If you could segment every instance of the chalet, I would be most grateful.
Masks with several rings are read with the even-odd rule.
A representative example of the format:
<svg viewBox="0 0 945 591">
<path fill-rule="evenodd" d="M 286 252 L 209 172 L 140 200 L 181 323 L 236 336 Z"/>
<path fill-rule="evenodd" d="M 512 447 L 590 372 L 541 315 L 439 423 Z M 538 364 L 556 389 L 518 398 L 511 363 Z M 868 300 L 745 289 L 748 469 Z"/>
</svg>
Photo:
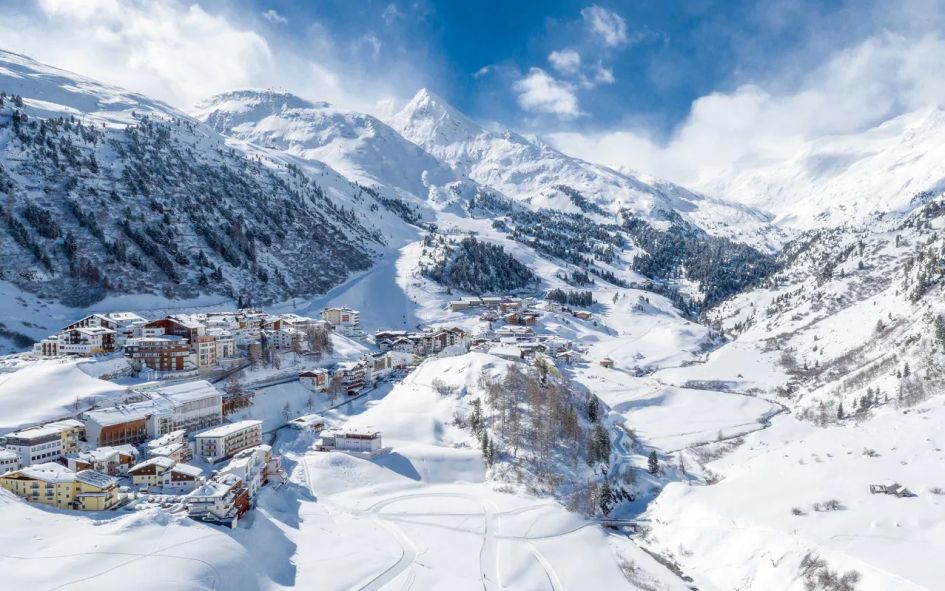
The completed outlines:
<svg viewBox="0 0 945 591">
<path fill-rule="evenodd" d="M 96 313 L 87 316 L 73 323 L 68 325 L 62 329 L 62 331 L 81 328 L 105 328 L 114 331 L 119 328 L 119 323 L 115 320 L 106 315 Z"/>
<path fill-rule="evenodd" d="M 359 390 L 369 383 L 371 378 L 370 371 L 370 364 L 364 359 L 357 361 L 352 361 L 339 363 L 335 368 L 333 378 L 333 385 L 337 384 L 341 388 L 350 394 L 357 394 Z"/>
<path fill-rule="evenodd" d="M 186 438 L 187 431 L 183 429 L 179 429 L 156 438 L 146 443 L 145 448 L 148 457 L 167 457 L 179 462 L 188 462 L 192 457 L 192 449 Z"/>
<path fill-rule="evenodd" d="M 591 320 L 592 316 L 591 312 L 584 310 L 573 311 L 573 316 L 582 320 Z"/>
<path fill-rule="evenodd" d="M 131 445 L 125 444 L 112 447 L 117 450 L 119 455 L 119 474 L 126 474 L 131 467 L 137 463 L 139 457 L 139 453 L 138 449 Z"/>
<path fill-rule="evenodd" d="M 218 474 L 235 474 L 242 482 L 248 493 L 251 500 L 255 498 L 258 492 L 269 480 L 270 468 L 278 472 L 278 457 L 275 458 L 275 466 L 271 446 L 263 444 L 237 453 Z"/>
<path fill-rule="evenodd" d="M 127 473 L 130 467 L 134 465 L 137 457 L 137 452 L 132 446 L 117 446 L 115 447 L 102 447 L 91 450 L 68 454 L 64 458 L 67 467 L 77 472 L 82 470 L 89 469 L 113 476 L 118 476 Z"/>
<path fill-rule="evenodd" d="M 121 473 L 120 468 L 121 464 L 118 450 L 110 447 L 104 447 L 92 450 L 68 454 L 65 456 L 66 466 L 73 471 L 90 470 L 113 476 L 117 476 Z"/>
<path fill-rule="evenodd" d="M 164 457 L 172 459 L 177 462 L 184 462 L 189 461 L 192 457 L 192 451 L 190 445 L 185 442 L 175 442 L 160 446 L 147 449 L 149 457 Z"/>
<path fill-rule="evenodd" d="M 142 328 L 142 333 L 151 336 L 175 336 L 186 340 L 195 350 L 198 337 L 205 335 L 206 327 L 197 319 L 187 315 L 172 315 L 164 318 L 148 322 Z"/>
<path fill-rule="evenodd" d="M 295 418 L 288 422 L 288 424 L 291 428 L 304 431 L 311 431 L 320 432 L 326 428 L 326 421 L 322 416 L 315 414 L 309 414 Z"/>
<path fill-rule="evenodd" d="M 604 357 L 598 361 L 599 365 L 605 368 L 614 368 L 614 360 L 608 357 Z"/>
<path fill-rule="evenodd" d="M 136 336 L 140 336 L 141 327 L 147 324 L 147 320 L 137 314 L 130 312 L 112 312 L 104 315 L 104 316 L 115 325 L 111 327 L 115 332 L 115 347 L 122 347 L 127 340 Z"/>
<path fill-rule="evenodd" d="M 313 391 L 320 392 L 328 391 L 330 379 L 329 372 L 324 369 L 319 368 L 300 372 L 299 377 L 300 384 Z"/>
<path fill-rule="evenodd" d="M 34 354 L 46 357 L 62 355 L 75 355 L 88 356 L 115 351 L 115 331 L 101 326 L 83 326 L 65 329 L 56 335 L 46 338 L 34 345 Z"/>
<path fill-rule="evenodd" d="M 150 450 L 177 443 L 186 443 L 186 430 L 182 429 L 178 429 L 167 433 L 147 442 L 145 447 L 149 456 L 151 452 Z"/>
<path fill-rule="evenodd" d="M 250 507 L 250 501 L 249 494 L 239 477 L 233 474 L 219 474 L 186 495 L 183 502 L 188 511 L 188 515 L 193 519 L 235 527 L 238 520 Z"/>
<path fill-rule="evenodd" d="M 174 460 L 166 457 L 152 457 L 130 468 L 128 473 L 131 478 L 133 484 L 139 486 L 162 486 L 165 480 L 165 476 L 178 463 Z"/>
<path fill-rule="evenodd" d="M 182 492 L 190 492 L 194 490 L 204 482 L 203 471 L 198 467 L 182 463 L 176 463 L 169 471 L 165 473 L 165 479 L 161 486 L 163 490 L 167 491 Z"/>
</svg>

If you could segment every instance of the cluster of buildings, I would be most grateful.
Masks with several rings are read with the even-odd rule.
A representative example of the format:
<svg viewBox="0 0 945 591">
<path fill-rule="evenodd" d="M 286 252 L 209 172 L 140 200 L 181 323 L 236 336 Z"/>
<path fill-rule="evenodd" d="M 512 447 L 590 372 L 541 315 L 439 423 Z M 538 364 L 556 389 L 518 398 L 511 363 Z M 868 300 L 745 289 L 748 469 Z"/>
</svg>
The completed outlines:
<svg viewBox="0 0 945 591">
<path fill-rule="evenodd" d="M 299 379 L 302 385 L 316 392 L 343 392 L 351 394 L 356 394 L 369 385 L 390 375 L 394 370 L 407 368 L 415 363 L 415 354 L 389 350 L 383 352 L 366 355 L 362 359 L 342 362 L 329 369 L 325 368 L 318 368 L 300 372 Z"/>
<path fill-rule="evenodd" d="M 470 341 L 469 335 L 462 328 L 456 327 L 449 328 L 433 328 L 418 332 L 411 332 L 399 330 L 391 330 L 379 331 L 374 334 L 374 343 L 383 351 L 394 351 L 419 356 L 437 355 L 447 349 L 454 348 L 463 352 L 468 348 Z"/>
<path fill-rule="evenodd" d="M 0 436 L 0 486 L 29 501 L 72 510 L 108 510 L 120 504 L 119 483 L 124 482 L 140 489 L 187 495 L 202 488 L 217 487 L 220 496 L 211 504 L 205 504 L 207 493 L 194 502 L 196 514 L 205 517 L 209 514 L 227 520 L 234 516 L 233 504 L 222 503 L 222 497 L 242 498 L 237 486 L 244 488 L 250 500 L 273 472 L 282 473 L 270 446 L 262 444 L 262 422 L 255 419 L 223 424 L 223 394 L 206 381 L 199 380 L 147 390 L 132 390 L 126 403 L 87 411 L 75 419 L 56 420 Z M 187 463 L 195 457 L 210 464 L 230 459 L 209 481 L 201 468 Z"/>
<path fill-rule="evenodd" d="M 449 310 L 454 312 L 475 309 L 481 309 L 487 311 L 506 313 L 520 309 L 524 306 L 525 302 L 522 298 L 518 298 L 509 296 L 488 296 L 484 297 L 476 296 L 469 296 L 457 300 L 449 301 L 448 306 Z"/>
<path fill-rule="evenodd" d="M 129 311 L 88 315 L 34 345 L 34 354 L 43 357 L 53 357 L 65 355 L 91 356 L 122 351 L 134 371 L 147 371 L 157 378 L 179 378 L 197 375 L 202 369 L 236 367 L 243 363 L 254 348 L 269 347 L 276 350 L 304 352 L 308 348 L 307 334 L 312 327 L 321 327 L 349 337 L 362 336 L 358 310 L 333 307 L 322 310 L 320 320 L 289 313 L 276 315 L 253 309 L 195 314 L 175 314 L 151 321 Z"/>
</svg>

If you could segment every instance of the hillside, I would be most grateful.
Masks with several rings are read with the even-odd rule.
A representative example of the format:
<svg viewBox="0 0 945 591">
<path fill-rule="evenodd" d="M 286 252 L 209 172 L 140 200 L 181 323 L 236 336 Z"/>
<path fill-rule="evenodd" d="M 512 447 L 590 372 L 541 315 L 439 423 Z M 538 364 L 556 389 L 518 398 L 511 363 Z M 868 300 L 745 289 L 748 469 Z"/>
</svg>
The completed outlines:
<svg viewBox="0 0 945 591">
<path fill-rule="evenodd" d="M 863 223 L 875 214 L 907 209 L 913 196 L 924 191 L 942 190 L 945 179 L 945 148 L 939 140 L 945 128 L 945 112 L 936 107 L 903 114 L 861 132 L 821 137 L 808 141 L 789 158 L 740 171 L 720 174 L 698 188 L 708 194 L 720 196 L 771 212 L 777 225 L 804 230 L 854 223 Z"/>
<path fill-rule="evenodd" d="M 2 278 L 25 290 L 74 306 L 86 306 L 111 294 L 158 294 L 173 299 L 192 299 L 201 294 L 218 294 L 246 301 L 276 301 L 324 292 L 357 271 L 367 269 L 402 223 L 382 202 L 320 163 L 302 165 L 290 156 L 230 143 L 202 124 L 162 104 L 43 65 L 16 54 L 1 53 L 0 90 L 6 97 L 0 105 L 0 189 L 5 194 L 0 249 L 5 261 Z"/>
<path fill-rule="evenodd" d="M 659 179 L 643 175 L 630 175 L 564 155 L 538 138 L 528 138 L 508 130 L 501 132 L 490 131 L 469 119 L 439 97 L 423 89 L 399 112 L 391 118 L 390 125 L 404 136 L 449 166 L 458 175 L 469 178 L 531 208 L 549 208 L 570 213 L 588 212 L 606 221 L 623 209 L 656 224 L 665 223 L 676 215 L 709 232 L 766 249 L 777 247 L 784 238 L 777 229 L 771 227 L 766 216 L 752 208 L 706 197 Z"/>
</svg>

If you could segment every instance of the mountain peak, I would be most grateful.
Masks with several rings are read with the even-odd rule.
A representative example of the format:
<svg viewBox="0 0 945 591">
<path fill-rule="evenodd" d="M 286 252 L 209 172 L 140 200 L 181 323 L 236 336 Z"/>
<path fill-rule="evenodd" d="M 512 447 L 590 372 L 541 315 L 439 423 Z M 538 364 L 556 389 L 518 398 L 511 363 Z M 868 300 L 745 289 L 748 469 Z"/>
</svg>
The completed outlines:
<svg viewBox="0 0 945 591">
<path fill-rule="evenodd" d="M 193 114 L 199 119 L 206 118 L 201 116 L 212 112 L 221 113 L 242 114 L 253 113 L 258 115 L 262 113 L 275 114 L 291 109 L 324 109 L 332 107 L 328 102 L 314 102 L 304 99 L 285 90 L 248 88 L 228 91 L 213 96 L 199 103 Z"/>
<path fill-rule="evenodd" d="M 408 139 L 421 145 L 431 142 L 441 145 L 465 141 L 482 134 L 484 129 L 453 107 L 449 103 L 426 88 L 421 88 L 411 100 L 396 114 L 390 119 L 390 125 Z"/>
</svg>

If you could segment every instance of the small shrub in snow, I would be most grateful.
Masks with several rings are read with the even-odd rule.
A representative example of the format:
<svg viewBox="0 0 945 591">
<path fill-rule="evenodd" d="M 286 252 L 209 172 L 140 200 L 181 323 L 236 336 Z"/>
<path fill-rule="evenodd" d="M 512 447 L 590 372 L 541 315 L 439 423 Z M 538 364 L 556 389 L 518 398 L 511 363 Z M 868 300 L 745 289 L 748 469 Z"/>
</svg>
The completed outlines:
<svg viewBox="0 0 945 591">
<path fill-rule="evenodd" d="M 808 553 L 801 561 L 800 570 L 807 591 L 855 591 L 861 576 L 858 571 L 851 570 L 841 574 L 839 572 L 830 570 L 826 562 L 815 554 Z"/>
<path fill-rule="evenodd" d="M 874 450 L 869 448 L 864 448 L 862 454 L 863 455 L 869 457 L 879 457 L 880 454 Z"/>
<path fill-rule="evenodd" d="M 933 487 L 929 489 L 930 494 L 941 495 L 945 495 L 945 489 L 944 489 L 940 487 Z"/>
<path fill-rule="evenodd" d="M 838 511 L 846 509 L 839 500 L 835 499 L 831 499 L 826 501 L 813 504 L 813 509 L 818 512 L 833 511 Z"/>
<path fill-rule="evenodd" d="M 797 516 L 802 516 L 806 515 L 806 511 L 805 513 L 801 508 L 794 506 L 796 507 L 792 507 L 791 511 L 792 515 Z"/>
<path fill-rule="evenodd" d="M 431 384 L 433 388 L 439 395 L 444 396 L 448 396 L 454 393 L 454 388 L 449 385 L 440 378 L 435 378 Z"/>
</svg>

